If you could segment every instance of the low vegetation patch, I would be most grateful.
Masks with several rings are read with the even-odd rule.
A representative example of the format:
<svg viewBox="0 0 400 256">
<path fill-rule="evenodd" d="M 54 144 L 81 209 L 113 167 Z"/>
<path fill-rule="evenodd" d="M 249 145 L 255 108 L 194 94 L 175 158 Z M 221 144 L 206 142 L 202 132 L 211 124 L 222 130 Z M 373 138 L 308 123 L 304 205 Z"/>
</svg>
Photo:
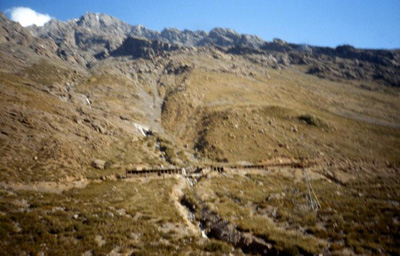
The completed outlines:
<svg viewBox="0 0 400 256">
<path fill-rule="evenodd" d="M 273 244 L 276 250 L 289 255 L 306 254 L 316 254 L 328 251 L 333 254 L 340 255 L 346 250 L 364 254 L 373 255 L 380 252 L 395 254 L 400 252 L 396 244 L 397 236 L 400 226 L 397 220 L 400 216 L 400 210 L 397 199 L 399 195 L 395 188 L 399 186 L 399 177 L 382 177 L 369 180 L 360 180 L 346 184 L 345 186 L 330 182 L 324 179 L 312 180 L 312 185 L 321 205 L 321 209 L 314 211 L 310 206 L 308 189 L 304 180 L 297 181 L 277 175 L 267 175 L 249 174 L 245 176 L 238 175 L 220 176 L 209 179 L 202 179 L 196 186 L 187 200 L 200 202 L 216 213 L 223 219 L 235 224 L 240 231 L 249 232 Z"/>
</svg>

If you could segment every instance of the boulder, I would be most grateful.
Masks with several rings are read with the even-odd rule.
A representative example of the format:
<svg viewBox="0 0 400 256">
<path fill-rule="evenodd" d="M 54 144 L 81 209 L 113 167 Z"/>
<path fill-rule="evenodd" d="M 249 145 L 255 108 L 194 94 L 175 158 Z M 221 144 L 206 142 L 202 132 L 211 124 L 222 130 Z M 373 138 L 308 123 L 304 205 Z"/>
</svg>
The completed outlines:
<svg viewBox="0 0 400 256">
<path fill-rule="evenodd" d="M 104 169 L 105 167 L 106 162 L 104 160 L 96 159 L 94 161 L 93 159 L 91 166 L 97 169 Z"/>
</svg>

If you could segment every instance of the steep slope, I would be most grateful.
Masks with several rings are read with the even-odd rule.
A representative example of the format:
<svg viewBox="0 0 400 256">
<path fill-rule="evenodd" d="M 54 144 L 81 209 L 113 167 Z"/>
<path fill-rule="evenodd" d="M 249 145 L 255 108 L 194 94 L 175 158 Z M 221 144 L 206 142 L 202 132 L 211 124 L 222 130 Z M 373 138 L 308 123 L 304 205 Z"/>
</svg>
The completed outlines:
<svg viewBox="0 0 400 256">
<path fill-rule="evenodd" d="M 155 70 L 155 64 L 148 61 L 134 61 L 125 60 L 105 61 L 89 70 L 79 65 L 64 61 L 48 48 L 42 53 L 35 48 L 45 45 L 55 46 L 53 42 L 46 39 L 37 40 L 19 25 L 4 18 L 1 20 L 3 30 L 0 56 L 7 65 L 2 67 L 1 74 L 1 136 L 1 176 L 3 181 L 31 181 L 56 180 L 81 177 L 96 173 L 90 166 L 92 161 L 97 158 L 104 159 L 109 167 L 122 174 L 127 164 L 138 163 L 168 164 L 163 156 L 160 158 L 161 150 L 154 148 L 154 138 L 143 138 L 143 129 L 149 129 L 163 133 L 162 127 L 158 124 L 161 111 L 161 101 L 157 95 L 156 85 L 157 73 L 145 73 L 149 70 Z"/>
<path fill-rule="evenodd" d="M 275 49 L 255 49 L 241 46 L 237 34 L 226 30 L 210 32 L 210 36 L 217 38 L 215 33 L 224 34 L 237 45 L 233 47 L 208 47 L 188 48 L 155 40 L 124 36 L 132 27 L 106 15 L 87 14 L 77 21 L 61 22 L 53 21 L 43 28 L 35 28 L 48 34 L 42 39 L 37 39 L 17 24 L 2 17 L 1 57 L 7 65 L 3 67 L 1 78 L 2 94 L 2 149 L 1 166 L 4 179 L 17 180 L 30 180 L 57 179 L 71 176 L 92 175 L 91 161 L 97 158 L 105 160 L 112 171 L 122 173 L 128 164 L 164 165 L 173 164 L 182 165 L 195 161 L 236 161 L 259 162 L 276 157 L 338 159 L 347 159 L 394 164 L 399 163 L 399 105 L 397 88 L 384 86 L 385 81 L 367 78 L 361 82 L 379 91 L 369 90 L 359 86 L 360 79 L 337 76 L 338 81 L 330 81 L 305 74 L 316 63 L 325 62 L 339 54 L 343 62 L 356 61 L 385 66 L 390 70 L 398 65 L 398 54 L 392 51 L 377 51 L 375 57 L 361 57 L 372 53 L 349 48 L 350 54 L 337 50 L 321 49 L 314 54 L 315 48 L 305 49 L 278 40 L 265 44 Z M 91 35 L 102 28 L 102 36 L 119 40 L 108 54 L 96 59 L 97 53 L 104 46 Z M 67 43 L 80 56 L 88 56 L 94 60 L 89 66 L 78 61 L 69 60 L 60 52 Z M 74 35 L 82 29 L 92 41 L 66 40 L 66 35 Z M 152 130 L 157 136 L 142 136 L 146 129 Z M 359 65 L 366 73 L 378 70 Z M 170 149 L 160 148 L 159 141 L 165 141 Z M 399 79 L 395 70 L 390 79 Z M 115 34 L 107 34 L 110 29 Z"/>
<path fill-rule="evenodd" d="M 208 33 L 204 31 L 195 31 L 171 29 L 165 29 L 161 32 L 150 30 L 141 25 L 132 26 L 116 18 L 103 14 L 88 13 L 80 18 L 64 22 L 53 20 L 41 27 L 32 26 L 28 28 L 36 37 L 50 39 L 56 43 L 58 47 L 57 54 L 65 60 L 85 66 L 91 66 L 99 59 L 103 59 L 109 56 L 111 52 L 122 52 L 120 48 L 129 43 L 132 37 L 152 40 L 157 44 L 171 44 L 169 48 L 184 47 L 203 47 L 213 46 L 222 48 L 228 53 L 249 56 L 249 60 L 277 68 L 281 65 L 300 65 L 307 64 L 307 68 L 304 72 L 315 75 L 319 77 L 337 81 L 343 80 L 354 80 L 361 81 L 360 87 L 370 90 L 376 89 L 370 81 L 376 82 L 399 88 L 400 50 L 375 50 L 357 49 L 348 45 L 339 46 L 335 48 L 319 47 L 302 44 L 291 44 L 279 39 L 275 39 L 271 42 L 266 42 L 257 36 L 242 34 L 230 29 L 218 28 L 213 29 Z M 128 55 L 132 55 L 132 52 L 124 52 Z"/>
<path fill-rule="evenodd" d="M 400 118 L 397 110 L 400 106 L 397 95 L 367 91 L 350 83 L 337 83 L 319 79 L 301 72 L 302 67 L 288 67 L 281 71 L 248 62 L 246 57 L 228 55 L 220 52 L 217 59 L 208 53 L 204 52 L 195 55 L 183 57 L 187 66 L 196 67 L 180 75 L 181 84 L 177 87 L 167 90 L 163 113 L 163 126 L 182 143 L 199 151 L 201 155 L 220 161 L 262 161 L 272 157 L 297 157 L 333 159 L 346 159 L 370 161 L 377 160 L 398 162 L 398 154 Z"/>
</svg>

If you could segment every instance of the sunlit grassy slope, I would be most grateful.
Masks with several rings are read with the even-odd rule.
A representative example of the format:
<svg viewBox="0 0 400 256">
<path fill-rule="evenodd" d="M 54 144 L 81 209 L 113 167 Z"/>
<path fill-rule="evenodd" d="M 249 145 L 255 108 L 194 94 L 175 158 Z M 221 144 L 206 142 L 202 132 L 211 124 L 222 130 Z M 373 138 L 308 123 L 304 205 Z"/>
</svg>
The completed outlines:
<svg viewBox="0 0 400 256">
<path fill-rule="evenodd" d="M 197 205 L 197 215 L 200 220 L 201 210 L 204 206 L 211 210 L 224 219 L 237 225 L 237 229 L 243 232 L 250 232 L 274 244 L 274 248 L 284 255 L 313 255 L 321 253 L 329 255 L 351 255 L 351 251 L 357 254 L 370 255 L 384 253 L 396 255 L 400 252 L 396 243 L 400 226 L 397 220 L 399 213 L 398 203 L 393 203 L 398 194 L 397 189 L 400 180 L 395 176 L 384 176 L 371 179 L 362 178 L 340 185 L 314 173 L 311 183 L 322 209 L 315 211 L 311 210 L 308 197 L 308 189 L 304 179 L 303 170 L 290 170 L 285 174 L 285 170 L 280 170 L 259 171 L 253 170 L 239 172 L 234 171 L 223 176 L 215 176 L 200 181 L 193 190 L 187 192 L 187 199 Z"/>
<path fill-rule="evenodd" d="M 204 156 L 219 161 L 237 161 L 241 160 L 255 162 L 278 156 L 314 158 L 379 160 L 379 161 L 399 162 L 400 131 L 399 98 L 396 94 L 363 90 L 351 82 L 333 82 L 302 73 L 298 67 L 289 67 L 283 70 L 265 69 L 255 66 L 251 69 L 251 74 L 244 75 L 237 72 L 218 72 L 218 69 L 199 66 L 189 74 L 185 74 L 182 84 L 167 93 L 163 115 L 163 123 L 167 129 L 180 142 L 196 149 Z"/>
<path fill-rule="evenodd" d="M 242 56 L 236 56 L 205 50 L 196 50 L 150 60 L 122 58 L 105 60 L 88 69 L 54 60 L 42 58 L 30 65 L 21 66 L 16 72 L 2 71 L 1 76 L 2 124 L 0 169 L 4 180 L 17 181 L 57 180 L 72 177 L 90 177 L 96 171 L 89 165 L 93 159 L 101 158 L 118 173 L 123 173 L 127 166 L 138 164 L 150 166 L 171 165 L 196 165 L 205 161 L 234 162 L 238 161 L 257 162 L 277 157 L 324 159 L 329 161 L 358 160 L 395 165 L 399 163 L 400 137 L 399 93 L 393 88 L 389 90 L 381 85 L 373 84 L 378 90 L 365 90 L 359 86 L 363 81 L 347 81 L 335 82 L 305 74 L 305 66 L 288 66 L 283 69 L 273 69 L 252 62 Z M 146 126 L 155 131 L 155 136 L 144 138 L 134 124 Z M 162 140 L 168 147 L 161 150 L 157 144 Z"/>
<path fill-rule="evenodd" d="M 171 194 L 172 186 L 176 184 L 176 179 L 165 179 L 146 182 L 135 181 L 127 182 L 104 182 L 100 184 L 93 184 L 84 189 L 78 189 L 59 194 L 0 191 L 0 249 L 0 255 L 7 255 L 36 254 L 41 253 L 55 255 L 69 254 L 80 255 L 86 252 L 95 255 L 104 255 L 113 251 L 122 255 L 173 255 L 180 251 L 187 251 L 197 254 L 212 248 L 216 256 L 220 254 L 219 247 L 213 248 L 213 241 L 202 241 L 187 230 L 171 200 Z M 222 243 L 230 252 L 231 246 Z"/>
</svg>

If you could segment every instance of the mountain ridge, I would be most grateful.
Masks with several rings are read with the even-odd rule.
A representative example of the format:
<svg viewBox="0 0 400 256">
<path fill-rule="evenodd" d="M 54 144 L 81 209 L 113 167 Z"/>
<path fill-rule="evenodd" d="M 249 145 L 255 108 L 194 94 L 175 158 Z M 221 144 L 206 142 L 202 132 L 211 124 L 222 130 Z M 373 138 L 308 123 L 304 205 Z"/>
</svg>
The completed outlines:
<svg viewBox="0 0 400 256">
<path fill-rule="evenodd" d="M 195 31 L 166 28 L 160 32 L 148 29 L 142 25 L 131 25 L 117 18 L 105 14 L 93 13 L 87 13 L 78 19 L 63 22 L 54 19 L 41 27 L 33 26 L 26 28 L 36 37 L 53 40 L 58 46 L 58 55 L 65 59 L 71 60 L 86 66 L 95 64 L 99 59 L 106 58 L 118 52 L 119 57 L 125 54 L 122 48 L 125 41 L 130 38 L 141 38 L 153 41 L 158 41 L 175 46 L 168 46 L 165 50 L 182 47 L 216 47 L 228 53 L 250 55 L 266 55 L 278 60 L 277 63 L 269 63 L 270 66 L 306 64 L 313 63 L 313 67 L 309 67 L 308 73 L 324 78 L 333 79 L 350 79 L 383 80 L 388 86 L 400 87 L 399 75 L 400 71 L 400 50 L 387 50 L 357 49 L 350 45 L 341 45 L 334 48 L 314 46 L 306 44 L 292 44 L 280 39 L 275 39 L 271 42 L 267 42 L 255 35 L 240 34 L 231 29 L 223 28 L 215 28 L 207 32 L 201 30 Z M 133 51 L 126 51 L 125 55 L 140 56 L 150 56 L 144 53 L 127 54 Z M 156 50 L 147 48 L 147 52 Z"/>
</svg>

